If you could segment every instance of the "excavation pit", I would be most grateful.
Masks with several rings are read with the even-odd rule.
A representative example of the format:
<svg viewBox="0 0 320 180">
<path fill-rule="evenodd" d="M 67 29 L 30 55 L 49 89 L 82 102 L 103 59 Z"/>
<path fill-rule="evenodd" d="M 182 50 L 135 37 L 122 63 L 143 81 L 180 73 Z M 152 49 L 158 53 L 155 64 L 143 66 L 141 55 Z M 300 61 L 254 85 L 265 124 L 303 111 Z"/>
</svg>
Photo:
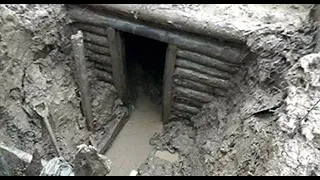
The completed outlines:
<svg viewBox="0 0 320 180">
<path fill-rule="evenodd" d="M 1 89 L 0 104 L 1 140 L 9 147 L 15 147 L 27 152 L 29 157 L 38 150 L 36 157 L 47 161 L 60 154 L 71 164 L 80 144 L 95 145 L 100 153 L 110 156 L 118 172 L 111 170 L 111 174 L 128 175 L 131 170 L 137 170 L 138 175 L 319 175 L 319 144 L 317 114 L 318 88 L 311 88 L 317 83 L 309 79 L 317 79 L 318 74 L 312 65 L 319 55 L 312 53 L 319 34 L 314 37 L 317 17 L 312 17 L 316 5 L 250 5 L 154 4 L 100 4 L 72 5 L 0 5 L 1 14 L 0 39 L 0 57 Z M 74 53 L 70 45 L 70 36 L 76 34 L 79 30 L 83 33 L 84 57 L 82 73 L 77 72 Z M 135 56 L 146 56 L 148 53 L 138 53 L 136 45 L 143 47 L 152 55 L 159 57 L 159 67 L 152 70 L 152 64 L 137 62 Z M 79 75 L 88 76 L 87 89 L 78 81 Z M 160 153 L 151 154 L 145 164 L 146 155 L 155 147 Z M 9 171 L 9 174 L 24 173 L 19 171 Z M 88 109 L 92 109 L 92 116 L 88 116 Z M 156 43 L 162 43 L 161 47 L 156 48 Z M 2 163 L 11 160 L 5 158 Z M 142 163 L 145 167 L 137 168 Z M 37 108 L 39 104 L 46 107 Z M 142 40 L 148 38 L 155 41 Z M 39 165 L 39 159 L 34 161 Z"/>
</svg>

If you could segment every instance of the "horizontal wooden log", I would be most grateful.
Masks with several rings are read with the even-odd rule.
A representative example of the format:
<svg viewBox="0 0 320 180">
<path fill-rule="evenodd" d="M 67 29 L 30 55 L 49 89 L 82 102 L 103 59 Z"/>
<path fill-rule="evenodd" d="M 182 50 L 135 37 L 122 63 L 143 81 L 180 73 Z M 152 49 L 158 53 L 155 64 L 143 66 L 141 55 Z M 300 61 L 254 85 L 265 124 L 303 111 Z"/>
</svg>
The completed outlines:
<svg viewBox="0 0 320 180">
<path fill-rule="evenodd" d="M 202 106 L 204 103 L 191 99 L 189 99 L 189 98 L 177 95 L 175 95 L 174 97 L 173 95 L 173 100 L 174 102 L 181 103 L 193 106 L 198 108 L 202 108 Z"/>
<path fill-rule="evenodd" d="M 109 45 L 108 38 L 106 36 L 102 36 L 98 35 L 88 32 L 83 31 L 84 38 L 85 42 L 89 42 L 93 44 L 99 45 L 105 47 L 109 47 Z"/>
<path fill-rule="evenodd" d="M 101 64 L 105 64 L 111 66 L 112 66 L 111 57 L 109 56 L 98 54 L 93 52 L 89 50 L 87 50 L 86 49 L 85 54 L 88 60 L 95 62 L 97 62 Z"/>
<path fill-rule="evenodd" d="M 213 95 L 206 93 L 201 92 L 186 88 L 182 87 L 174 87 L 173 89 L 174 95 L 172 96 L 182 96 L 192 100 L 195 100 L 204 103 L 208 103 L 216 99 Z"/>
<path fill-rule="evenodd" d="M 112 67 L 108 65 L 98 63 L 94 62 L 94 68 L 105 71 L 111 74 L 112 74 Z"/>
<path fill-rule="evenodd" d="M 85 42 L 85 47 L 86 49 L 96 53 L 99 54 L 110 56 L 110 49 L 106 47 L 94 44 L 89 42 Z"/>
<path fill-rule="evenodd" d="M 98 80 L 104 81 L 109 83 L 113 83 L 113 79 L 112 74 L 105 71 L 102 71 L 98 69 L 94 69 L 93 72 L 93 73 L 96 77 Z"/>
<path fill-rule="evenodd" d="M 230 62 L 240 64 L 247 54 L 248 50 L 249 49 L 245 48 L 241 49 L 234 47 L 227 46 L 217 42 L 203 38 L 198 37 L 182 32 L 174 31 L 170 31 L 155 26 L 145 25 L 140 22 L 131 23 L 132 22 L 114 17 L 101 15 L 87 9 L 82 8 L 72 5 L 68 5 L 68 11 L 71 18 L 79 22 L 84 23 L 105 27 L 109 27 L 134 34 L 142 36 L 164 42 L 176 45 L 184 49 L 186 49 L 201 53 L 206 55 L 224 60 Z"/>
<path fill-rule="evenodd" d="M 189 51 L 183 50 L 178 50 L 177 52 L 177 56 L 194 62 L 205 66 L 221 70 L 227 72 L 233 73 L 237 71 L 239 69 L 237 65 L 232 64 L 221 61 L 214 58 L 209 57 L 201 54 Z"/>
<path fill-rule="evenodd" d="M 77 22 L 73 23 L 70 25 L 78 29 L 88 32 L 92 33 L 105 37 L 107 37 L 107 32 L 106 28 L 101 27 L 88 24 L 81 23 Z"/>
<path fill-rule="evenodd" d="M 199 108 L 192 106 L 180 103 L 174 102 L 173 102 L 172 106 L 173 108 L 183 112 L 185 112 L 196 115 L 196 114 L 200 111 Z"/>
<path fill-rule="evenodd" d="M 200 82 L 209 86 L 214 87 L 218 87 L 227 90 L 231 88 L 232 88 L 232 84 L 230 81 L 222 79 L 212 77 L 205 74 L 203 74 L 190 70 L 179 67 L 175 68 L 174 77 L 188 79 L 196 82 Z"/>
<path fill-rule="evenodd" d="M 213 94 L 215 95 L 224 97 L 228 95 L 228 90 L 224 90 L 219 88 L 209 86 L 201 83 L 186 79 L 180 78 L 175 78 L 174 80 L 174 84 L 177 86 L 179 86 L 195 90 L 201 92 L 210 93 L 208 94 Z"/>
<path fill-rule="evenodd" d="M 244 34 L 237 31 L 237 28 L 230 26 L 220 26 L 218 22 L 214 21 L 214 19 L 209 19 L 205 18 L 195 20 L 195 19 L 188 16 L 184 16 L 185 12 L 182 10 L 178 9 L 174 12 L 172 9 L 164 8 L 148 8 L 145 6 L 152 6 L 152 4 L 95 4 L 88 4 L 89 6 L 97 8 L 99 10 L 103 10 L 108 13 L 111 12 L 119 14 L 125 16 L 134 20 L 137 19 L 141 21 L 146 21 L 151 23 L 155 23 L 163 26 L 167 28 L 173 28 L 178 29 L 182 31 L 187 31 L 191 33 L 200 34 L 205 36 L 209 36 L 237 43 L 245 43 L 245 38 Z M 213 9 L 215 5 L 205 4 Z"/>
<path fill-rule="evenodd" d="M 183 68 L 192 70 L 209 75 L 215 77 L 227 80 L 231 79 L 231 74 L 226 72 L 211 68 L 188 60 L 180 58 L 179 57 L 176 61 L 176 65 Z"/>
</svg>

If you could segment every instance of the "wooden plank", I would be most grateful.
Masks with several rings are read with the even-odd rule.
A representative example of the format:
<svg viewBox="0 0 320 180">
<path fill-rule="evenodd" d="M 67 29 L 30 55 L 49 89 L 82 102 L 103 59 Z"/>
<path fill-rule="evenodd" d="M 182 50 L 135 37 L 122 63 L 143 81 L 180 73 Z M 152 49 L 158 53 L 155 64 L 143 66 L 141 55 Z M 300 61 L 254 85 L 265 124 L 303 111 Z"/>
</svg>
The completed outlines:
<svg viewBox="0 0 320 180">
<path fill-rule="evenodd" d="M 81 98 L 81 104 L 84 115 L 86 119 L 86 121 L 87 127 L 89 131 L 94 131 L 93 126 L 93 117 L 91 100 L 89 90 L 89 86 L 88 75 L 86 67 L 85 53 L 83 39 L 83 33 L 80 31 L 78 31 L 77 34 L 71 36 L 72 45 L 74 53 L 74 57 L 77 74 L 79 78 L 78 81 Z"/>
<path fill-rule="evenodd" d="M 248 52 L 249 52 L 248 48 L 244 48 L 232 47 L 227 45 L 220 42 L 216 42 L 186 33 L 179 31 L 170 31 L 154 26 L 146 25 L 139 22 L 134 23 L 126 20 L 114 17 L 101 15 L 87 9 L 85 9 L 72 5 L 68 5 L 68 10 L 70 17 L 79 22 L 106 27 L 108 26 L 119 30 L 142 36 L 146 37 L 160 41 L 176 45 L 184 49 L 190 50 L 229 62 L 239 64 L 246 57 Z"/>
<path fill-rule="evenodd" d="M 126 64 L 124 43 L 123 39 L 120 34 L 120 31 L 114 29 L 110 27 L 107 29 L 109 41 L 110 44 L 109 44 L 111 55 L 112 64 L 113 74 L 114 83 L 119 95 L 121 100 L 123 101 L 124 105 L 128 105 L 129 101 L 128 89 L 127 80 Z"/>
<path fill-rule="evenodd" d="M 174 45 L 169 44 L 167 50 L 166 57 L 164 74 L 163 81 L 163 121 L 164 123 L 168 123 L 171 109 L 172 95 L 173 75 L 175 65 L 176 57 L 177 47 Z"/>
</svg>

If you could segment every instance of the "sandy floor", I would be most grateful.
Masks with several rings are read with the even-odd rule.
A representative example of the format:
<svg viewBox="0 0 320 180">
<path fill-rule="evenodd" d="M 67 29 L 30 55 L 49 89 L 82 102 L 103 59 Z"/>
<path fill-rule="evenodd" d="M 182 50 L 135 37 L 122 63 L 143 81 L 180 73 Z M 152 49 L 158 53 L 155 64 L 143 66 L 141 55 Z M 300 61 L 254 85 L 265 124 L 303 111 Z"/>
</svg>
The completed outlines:
<svg viewBox="0 0 320 180">
<path fill-rule="evenodd" d="M 111 147 L 106 154 L 108 158 L 110 158 L 112 162 L 112 168 L 111 172 L 108 176 L 128 176 L 133 169 L 137 169 L 147 158 L 154 148 L 149 144 L 149 140 L 155 132 L 162 132 L 161 111 L 161 107 L 152 103 L 145 95 L 140 93 L 139 97 L 137 101 L 136 108 L 132 113 L 129 120 L 121 131 Z"/>
</svg>

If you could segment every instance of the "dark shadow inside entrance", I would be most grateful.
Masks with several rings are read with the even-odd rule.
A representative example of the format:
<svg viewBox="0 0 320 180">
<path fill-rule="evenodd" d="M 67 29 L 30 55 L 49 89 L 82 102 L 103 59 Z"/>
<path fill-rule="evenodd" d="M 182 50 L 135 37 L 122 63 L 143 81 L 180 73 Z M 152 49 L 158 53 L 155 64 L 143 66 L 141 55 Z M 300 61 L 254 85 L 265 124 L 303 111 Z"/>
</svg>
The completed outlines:
<svg viewBox="0 0 320 180">
<path fill-rule="evenodd" d="M 139 93 L 137 92 L 143 93 L 149 97 L 152 102 L 157 104 L 161 104 L 162 100 L 162 92 L 163 76 L 165 65 L 166 53 L 167 45 L 166 43 L 128 33 L 123 32 L 123 34 L 125 49 L 126 64 L 130 102 L 134 105 Z"/>
</svg>

